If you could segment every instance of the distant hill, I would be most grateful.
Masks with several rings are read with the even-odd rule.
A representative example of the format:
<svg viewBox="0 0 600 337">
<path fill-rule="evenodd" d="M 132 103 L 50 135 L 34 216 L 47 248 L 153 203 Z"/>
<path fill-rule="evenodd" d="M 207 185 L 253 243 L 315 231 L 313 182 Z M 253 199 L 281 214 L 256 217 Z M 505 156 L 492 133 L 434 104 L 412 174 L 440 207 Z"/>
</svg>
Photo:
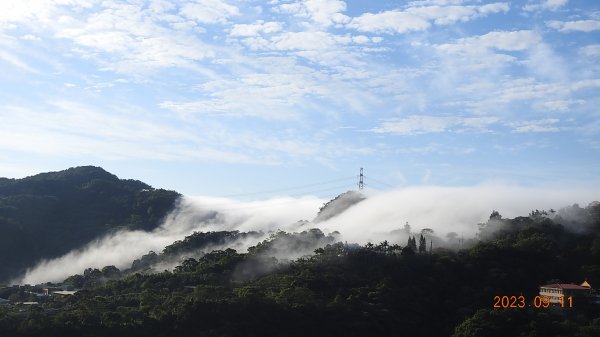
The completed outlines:
<svg viewBox="0 0 600 337">
<path fill-rule="evenodd" d="M 154 188 L 140 181 L 121 179 L 99 167 L 83 166 L 56 172 L 43 173 L 22 179 L 12 179 L 0 178 L 0 283 L 17 276 L 43 258 L 48 259 L 62 255 L 91 241 L 111 231 L 123 228 L 145 230 L 151 230 L 157 227 L 162 219 L 173 207 L 180 195 L 177 192 Z"/>
<path fill-rule="evenodd" d="M 355 191 L 348 191 L 339 195 L 335 198 L 324 204 L 320 209 L 317 215 L 314 220 L 315 223 L 325 221 L 336 216 L 340 214 L 352 206 L 366 199 L 362 193 Z"/>
</svg>

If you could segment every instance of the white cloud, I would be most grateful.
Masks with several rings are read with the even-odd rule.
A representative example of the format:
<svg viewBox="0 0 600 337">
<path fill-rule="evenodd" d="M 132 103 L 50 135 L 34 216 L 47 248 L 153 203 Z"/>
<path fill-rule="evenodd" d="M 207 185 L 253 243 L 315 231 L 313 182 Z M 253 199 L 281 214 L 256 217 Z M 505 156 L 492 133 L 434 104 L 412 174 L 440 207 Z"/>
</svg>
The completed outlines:
<svg viewBox="0 0 600 337">
<path fill-rule="evenodd" d="M 369 149 L 338 143 L 320 135 L 318 130 L 299 134 L 273 131 L 265 132 L 253 129 L 243 130 L 232 128 L 227 124 L 209 119 L 205 116 L 184 118 L 168 114 L 158 114 L 135 108 L 106 105 L 94 107 L 76 102 L 62 100 L 38 105 L 34 108 L 19 106 L 5 106 L 0 125 L 0 150 L 36 155 L 51 156 L 55 158 L 93 158 L 97 160 L 136 160 L 231 163 L 239 164 L 280 165 L 296 161 L 306 163 L 307 159 L 323 165 L 357 153 L 368 153 Z M 266 101 L 259 101 L 253 108 L 266 108 L 259 105 Z M 288 92 L 285 88 L 281 88 L 281 94 Z"/>
<path fill-rule="evenodd" d="M 504 2 L 499 2 L 495 3 L 487 4 L 478 7 L 478 12 L 482 15 L 493 14 L 502 12 L 507 13 L 510 9 L 510 3 Z"/>
<path fill-rule="evenodd" d="M 282 30 L 283 26 L 282 22 L 264 22 L 263 20 L 259 20 L 253 24 L 234 24 L 230 32 L 230 36 L 256 36 L 262 33 L 268 34 L 277 32 Z"/>
<path fill-rule="evenodd" d="M 522 60 L 522 64 L 527 66 L 534 75 L 540 80 L 550 81 L 555 83 L 568 82 L 570 78 L 569 60 L 561 56 L 550 44 L 544 43 L 538 43 L 529 50 L 527 54 L 528 59 Z"/>
<path fill-rule="evenodd" d="M 3 61 L 8 64 L 12 67 L 17 69 L 23 71 L 30 73 L 39 73 L 18 55 L 10 50 L 16 50 L 18 46 L 17 39 L 4 35 L 0 34 L 0 65 Z"/>
<path fill-rule="evenodd" d="M 565 33 L 570 32 L 577 32 L 575 31 L 584 32 L 590 32 L 600 30 L 600 21 L 596 20 L 581 20 L 577 21 L 550 21 L 545 23 L 549 27 Z"/>
<path fill-rule="evenodd" d="M 528 12 L 537 11 L 549 10 L 550 11 L 555 11 L 565 6 L 568 2 L 568 0 L 542 0 L 541 2 L 535 3 L 531 3 L 524 6 L 523 5 L 523 10 Z"/>
<path fill-rule="evenodd" d="M 266 50 L 274 51 L 283 55 L 256 56 L 252 59 L 254 67 L 250 71 L 238 73 L 234 76 L 223 76 L 219 79 L 206 82 L 196 87 L 197 93 L 193 98 L 176 100 L 163 100 L 162 107 L 187 116 L 208 116 L 213 115 L 235 117 L 256 117 L 265 120 L 280 120 L 309 121 L 315 116 L 325 120 L 329 117 L 342 118 L 342 114 L 366 113 L 375 107 L 381 106 L 380 93 L 387 88 L 386 84 L 390 82 L 398 84 L 398 78 L 386 69 L 388 78 L 377 77 L 378 71 L 372 64 L 369 70 L 365 66 L 351 67 L 352 63 L 346 61 L 347 55 L 335 46 L 331 49 L 327 49 L 329 45 L 306 46 L 302 39 L 280 41 L 278 45 L 270 45 L 271 41 L 264 40 Z M 335 62 L 344 66 L 335 65 L 321 70 L 305 65 L 305 61 L 293 56 L 287 56 L 289 52 L 307 57 L 313 57 L 318 61 L 336 56 Z M 322 48 L 326 49 L 280 51 L 273 48 Z"/>
<path fill-rule="evenodd" d="M 425 228 L 431 228 L 441 236 L 449 231 L 463 232 L 467 235 L 474 235 L 477 229 L 475 224 L 485 222 L 489 217 L 490 210 L 497 209 L 504 217 L 511 218 L 526 214 L 532 209 L 557 209 L 571 203 L 575 200 L 585 205 L 594 200 L 596 195 L 592 187 L 583 189 L 572 187 L 531 187 L 525 188 L 509 184 L 493 183 L 471 187 L 413 187 L 373 193 L 364 201 L 320 225 L 326 232 L 338 229 L 344 240 L 362 242 L 370 241 L 377 242 L 389 236 L 388 232 L 396 229 L 407 220 L 416 231 Z"/>
<path fill-rule="evenodd" d="M 352 39 L 353 42 L 359 44 L 363 44 L 368 43 L 371 41 L 367 36 L 361 35 L 357 35 L 359 36 L 353 36 Z"/>
<path fill-rule="evenodd" d="M 267 38 L 260 36 L 243 38 L 241 42 L 252 50 L 263 51 L 276 51 L 283 55 L 291 55 L 298 56 L 327 67 L 338 66 L 350 66 L 362 68 L 365 64 L 361 60 L 363 51 L 356 46 L 363 46 L 381 41 L 381 39 L 368 37 L 363 35 L 338 35 L 323 31 L 302 31 L 296 32 L 286 31 Z"/>
<path fill-rule="evenodd" d="M 439 51 L 456 54 L 465 54 L 484 49 L 494 49 L 502 51 L 523 51 L 541 42 L 541 37 L 535 32 L 527 30 L 519 31 L 501 31 L 491 32 L 484 35 L 460 39 L 454 43 L 442 44 L 435 46 Z"/>
<path fill-rule="evenodd" d="M 571 83 L 568 87 L 570 91 L 584 90 L 584 89 L 600 87 L 600 79 L 591 79 L 587 80 L 584 80 L 578 81 Z"/>
<path fill-rule="evenodd" d="M 220 0 L 195 0 L 194 2 L 185 4 L 181 10 L 181 14 L 186 17 L 202 23 L 210 24 L 221 23 L 226 23 L 230 17 L 240 15 L 240 11 L 237 7 Z"/>
<path fill-rule="evenodd" d="M 512 52 L 521 52 L 528 51 L 541 44 L 541 37 L 536 32 L 525 30 L 519 31 L 497 31 L 488 33 L 483 35 L 464 38 L 448 43 L 432 45 L 442 63 L 445 67 L 443 76 L 447 77 L 449 73 L 454 73 L 456 68 L 460 68 L 464 75 L 465 70 L 472 72 L 491 71 L 500 71 L 502 68 L 512 64 L 517 64 L 520 60 L 527 55 L 523 53 L 517 54 Z M 456 76 L 460 76 L 457 72 Z"/>
<path fill-rule="evenodd" d="M 385 121 L 378 127 L 371 130 L 376 133 L 388 133 L 402 135 L 413 135 L 430 133 L 453 132 L 478 132 L 487 131 L 487 127 L 499 121 L 494 117 L 470 117 L 448 116 L 433 116 L 413 115 L 405 118 Z"/>
<path fill-rule="evenodd" d="M 492 209 L 498 210 L 506 219 L 524 215 L 534 209 L 557 209 L 574 202 L 586 205 L 597 198 L 596 183 L 582 188 L 567 186 L 523 187 L 509 184 L 489 183 L 472 186 L 441 187 L 437 186 L 411 187 L 382 192 L 375 190 L 365 191 L 367 199 L 323 222 L 309 224 L 322 229 L 326 234 L 336 230 L 341 233 L 341 240 L 359 244 L 389 240 L 393 243 L 405 244 L 406 236 L 389 235 L 408 220 L 415 232 L 431 227 L 440 238 L 449 232 L 457 232 L 466 237 L 474 237 L 477 231 L 477 224 L 487 220 Z M 312 196 L 292 197 L 281 197 L 245 202 L 222 198 L 185 196 L 159 227 L 151 232 L 135 231 L 122 231 L 105 236 L 81 248 L 54 259 L 42 261 L 34 267 L 27 270 L 23 278 L 14 282 L 35 284 L 51 281 L 60 281 L 89 267 L 98 268 L 108 265 L 114 265 L 121 269 L 128 268 L 132 261 L 151 250 L 160 251 L 167 245 L 196 231 L 259 231 L 267 233 L 281 229 L 291 232 L 297 232 L 307 229 L 298 223 L 298 219 L 313 219 L 319 208 L 326 200 Z M 228 246 L 241 251 L 264 238 L 257 238 L 243 243 L 235 242 Z M 218 221 L 214 221 L 216 213 Z"/>
<path fill-rule="evenodd" d="M 202 42 L 194 33 L 202 30 L 195 22 L 180 15 L 179 10 L 174 4 L 159 0 L 152 0 L 147 3 L 141 2 L 59 0 L 43 1 L 31 0 L 25 1 L 0 3 L 0 24 L 4 21 L 29 32 L 22 38 L 32 40 L 39 37 L 65 39 L 72 42 L 69 53 L 75 52 L 86 59 L 91 59 L 99 63 L 102 70 L 106 70 L 137 75 L 165 67 L 184 67 L 201 70 L 196 61 L 214 57 L 214 48 Z M 216 0 L 207 0 L 185 4 L 192 6 L 204 6 L 201 17 L 195 18 L 199 21 L 223 22 L 228 17 L 236 14 L 238 9 Z"/>
<path fill-rule="evenodd" d="M 507 32 L 503 31 L 497 32 L 492 32 L 479 37 L 479 42 L 486 47 L 509 51 L 522 51 L 540 42 L 541 38 L 538 34 L 532 31 L 522 30 L 520 31 L 515 31 Z"/>
<path fill-rule="evenodd" d="M 410 7 L 418 6 L 433 5 L 445 6 L 452 5 L 462 5 L 469 0 L 414 0 L 416 1 L 409 2 L 408 5 Z"/>
<path fill-rule="evenodd" d="M 318 50 L 331 48 L 339 44 L 347 44 L 352 42 L 352 38 L 349 36 L 341 36 L 319 31 L 305 31 L 301 32 L 286 32 L 271 39 L 271 48 L 278 50 Z"/>
<path fill-rule="evenodd" d="M 5 22 L 35 22 L 47 24 L 52 22 L 53 17 L 59 13 L 60 13 L 60 6 L 71 6 L 77 8 L 87 8 L 92 6 L 98 1 L 92 0 L 88 1 L 82 0 L 23 0 L 19 1 L 0 1 L 0 23 Z"/>
<path fill-rule="evenodd" d="M 20 70 L 31 73 L 37 73 L 37 71 L 26 63 L 22 59 L 15 55 L 6 51 L 0 50 L 0 61 L 3 61 Z"/>
<path fill-rule="evenodd" d="M 506 12 L 510 9 L 509 3 L 494 3 L 481 6 L 423 6 L 409 7 L 403 10 L 393 10 L 381 12 L 376 14 L 370 13 L 365 13 L 352 19 L 346 26 L 361 31 L 393 34 L 396 33 L 404 33 L 414 31 L 422 31 L 428 29 L 432 24 L 443 25 L 469 21 L 479 17 L 483 17 L 493 13 Z"/>
<path fill-rule="evenodd" d="M 188 115 L 217 115 L 240 116 L 251 116 L 269 119 L 287 119 L 296 117 L 308 95 L 326 95 L 326 87 L 319 83 L 318 74 L 275 72 L 270 74 L 248 74 L 236 79 L 224 79 L 207 82 L 198 88 L 206 94 L 207 98 L 183 103 L 168 101 L 161 103 L 162 108 L 171 110 Z M 290 70 L 287 65 L 283 64 L 281 71 Z M 272 59 L 273 63 L 277 64 L 278 60 Z"/>
<path fill-rule="evenodd" d="M 29 41 L 39 41 L 40 39 L 40 38 L 34 35 L 30 34 L 26 34 L 21 37 L 21 39 Z"/>
<path fill-rule="evenodd" d="M 87 57 L 93 58 L 100 62 L 104 69 L 124 73 L 141 73 L 165 67 L 194 67 L 194 62 L 200 60 L 212 57 L 214 53 L 212 49 L 192 35 L 169 29 L 159 24 L 160 16 L 151 10 L 145 10 L 136 5 L 107 3 L 103 10 L 89 14 L 86 20 L 68 19 L 66 24 L 59 28 L 56 33 L 57 37 L 69 39 L 79 46 L 78 52 Z"/>
<path fill-rule="evenodd" d="M 280 229 L 301 231 L 297 223 L 298 219 L 312 219 L 324 201 L 313 196 L 303 197 L 284 197 L 246 202 L 229 199 L 205 197 L 183 197 L 173 212 L 168 214 L 161 226 L 150 232 L 124 230 L 104 236 L 79 249 L 74 250 L 60 257 L 50 260 L 44 260 L 29 269 L 23 277 L 22 283 L 38 283 L 52 281 L 60 282 L 70 275 L 81 273 L 87 268 L 101 268 L 107 265 L 114 265 L 122 269 L 130 267 L 133 260 L 150 251 L 160 251 L 166 246 L 196 231 L 209 231 L 230 230 L 271 232 Z M 227 247 L 242 251 L 265 238 L 258 237 L 253 239 L 230 243 Z M 226 247 L 212 247 L 216 249 Z"/>
<path fill-rule="evenodd" d="M 584 55 L 590 57 L 600 57 L 600 44 L 594 44 L 590 45 L 580 48 L 580 52 Z"/>
<path fill-rule="evenodd" d="M 487 131 L 486 128 L 495 123 L 500 119 L 493 117 L 469 117 L 467 118 L 462 118 L 462 120 L 458 123 L 467 130 L 472 131 L 476 131 L 480 132 L 483 131 Z"/>
<path fill-rule="evenodd" d="M 205 160 L 234 163 L 260 163 L 260 154 L 249 155 L 237 148 L 219 146 L 220 141 L 213 136 L 208 136 L 206 132 L 201 136 L 191 129 L 174 126 L 172 120 L 161 120 L 149 113 L 124 108 L 107 106 L 98 108 L 69 101 L 57 101 L 34 109 L 20 106 L 9 106 L 4 109 L 6 113 L 0 126 L 0 148 L 5 150 L 62 157 L 78 156 L 84 158 L 93 154 L 95 158 L 114 160 L 120 159 L 179 160 Z"/>
<path fill-rule="evenodd" d="M 570 110 L 572 106 L 577 105 L 582 105 L 586 103 L 586 101 L 584 100 L 551 100 L 542 103 L 542 108 L 548 110 L 553 111 L 566 112 Z"/>
<path fill-rule="evenodd" d="M 561 130 L 555 125 L 561 121 L 558 119 L 549 118 L 549 119 L 522 121 L 507 124 L 512 127 L 514 132 L 518 133 L 541 132 L 557 132 Z"/>
<path fill-rule="evenodd" d="M 292 14 L 298 17 L 311 19 L 315 23 L 324 27 L 328 27 L 335 24 L 342 24 L 347 22 L 351 19 L 342 13 L 346 10 L 346 4 L 344 1 L 336 0 L 305 0 L 297 2 L 282 4 L 274 8 L 274 11 L 281 13 Z"/>
<path fill-rule="evenodd" d="M 590 106 L 590 100 L 578 99 L 574 97 L 582 97 L 580 91 L 600 87 L 600 79 L 565 82 L 540 81 L 533 78 L 518 78 L 508 79 L 497 79 L 497 83 L 476 83 L 464 90 L 464 94 L 468 99 L 456 105 L 464 108 L 474 113 L 509 113 L 514 109 L 525 109 L 529 110 L 533 107 L 540 112 L 557 111 L 569 111 L 570 108 L 580 106 Z"/>
<path fill-rule="evenodd" d="M 409 13 L 401 11 L 388 11 L 377 14 L 369 13 L 362 14 L 361 16 L 352 19 L 350 23 L 347 24 L 347 27 L 356 29 L 365 32 L 372 32 L 393 34 L 394 33 L 404 33 L 412 31 L 420 31 L 428 29 L 431 25 L 427 19 L 409 14 Z"/>
</svg>

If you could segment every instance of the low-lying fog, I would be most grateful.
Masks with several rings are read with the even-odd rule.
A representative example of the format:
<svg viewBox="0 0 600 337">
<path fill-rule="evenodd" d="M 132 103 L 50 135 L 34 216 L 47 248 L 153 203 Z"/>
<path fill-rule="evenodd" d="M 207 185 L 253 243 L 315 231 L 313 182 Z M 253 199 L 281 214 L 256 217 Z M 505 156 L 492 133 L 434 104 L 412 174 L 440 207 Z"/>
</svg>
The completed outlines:
<svg viewBox="0 0 600 337">
<path fill-rule="evenodd" d="M 498 210 L 504 217 L 527 216 L 532 209 L 560 209 L 565 206 L 578 203 L 583 207 L 600 198 L 593 190 L 580 188 L 539 188 L 487 184 L 471 187 L 415 187 L 386 191 L 363 191 L 367 198 L 325 221 L 314 223 L 303 223 L 298 220 L 313 220 L 322 205 L 329 200 L 310 196 L 297 198 L 285 197 L 276 197 L 266 200 L 247 202 L 221 198 L 201 197 L 183 197 L 176 208 L 166 218 L 161 226 L 152 232 L 134 231 L 120 231 L 94 241 L 82 248 L 55 259 L 43 261 L 30 269 L 17 283 L 36 284 L 51 281 L 61 281 L 71 275 L 81 273 L 87 268 L 100 268 L 111 264 L 121 269 L 130 267 L 133 260 L 152 250 L 158 253 L 166 246 L 196 231 L 238 230 L 242 232 L 257 231 L 268 233 L 279 229 L 290 232 L 319 228 L 325 233 L 336 231 L 341 232 L 341 240 L 361 244 L 386 240 L 405 246 L 405 238 L 390 236 L 390 232 L 401 229 L 407 221 L 415 232 L 430 227 L 442 239 L 449 231 L 473 238 L 478 223 L 485 222 L 493 210 Z M 235 248 L 243 251 L 257 242 L 236 243 Z"/>
</svg>

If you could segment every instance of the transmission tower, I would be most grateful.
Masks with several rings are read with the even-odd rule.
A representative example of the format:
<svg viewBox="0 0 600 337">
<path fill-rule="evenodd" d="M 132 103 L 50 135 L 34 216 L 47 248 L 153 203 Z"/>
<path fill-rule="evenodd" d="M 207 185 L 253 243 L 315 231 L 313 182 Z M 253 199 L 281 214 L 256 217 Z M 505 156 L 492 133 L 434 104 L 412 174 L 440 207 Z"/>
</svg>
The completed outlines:
<svg viewBox="0 0 600 337">
<path fill-rule="evenodd" d="M 360 171 L 358 186 L 359 190 L 363 190 L 364 186 L 364 180 L 363 169 L 361 166 Z"/>
</svg>

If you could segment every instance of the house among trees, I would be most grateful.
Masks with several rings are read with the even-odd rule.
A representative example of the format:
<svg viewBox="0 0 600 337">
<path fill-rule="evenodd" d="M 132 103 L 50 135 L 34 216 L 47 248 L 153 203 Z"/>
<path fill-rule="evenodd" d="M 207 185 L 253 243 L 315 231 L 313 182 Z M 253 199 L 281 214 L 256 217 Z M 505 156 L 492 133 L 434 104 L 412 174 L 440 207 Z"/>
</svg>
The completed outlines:
<svg viewBox="0 0 600 337">
<path fill-rule="evenodd" d="M 550 303 L 563 304 L 568 303 L 567 298 L 570 297 L 576 298 L 577 297 L 584 297 L 589 298 L 592 294 L 593 289 L 590 284 L 586 281 L 579 285 L 573 284 L 560 284 L 558 283 L 541 286 L 540 287 L 539 295 L 543 297 L 546 296 L 549 298 Z"/>
<path fill-rule="evenodd" d="M 70 287 L 64 286 L 58 286 L 54 287 L 48 287 L 43 289 L 43 294 L 47 296 L 50 295 L 57 295 L 68 296 L 73 295 L 79 291 L 75 290 L 70 290 Z"/>
<path fill-rule="evenodd" d="M 58 287 L 45 287 L 47 288 L 43 288 L 43 294 L 47 296 L 48 296 L 53 293 L 57 291 L 63 290 L 62 288 Z"/>
</svg>

